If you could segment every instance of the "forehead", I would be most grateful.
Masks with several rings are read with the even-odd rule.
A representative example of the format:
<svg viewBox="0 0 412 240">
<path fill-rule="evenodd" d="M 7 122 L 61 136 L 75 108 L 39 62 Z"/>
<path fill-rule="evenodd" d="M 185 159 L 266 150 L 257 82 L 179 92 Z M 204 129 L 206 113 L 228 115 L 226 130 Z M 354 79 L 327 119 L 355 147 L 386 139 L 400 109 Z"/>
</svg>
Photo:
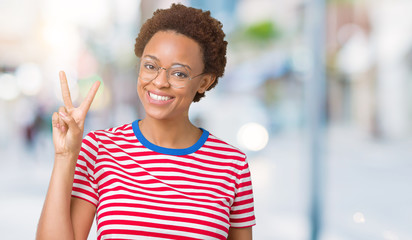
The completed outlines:
<svg viewBox="0 0 412 240">
<path fill-rule="evenodd" d="M 162 64 L 169 65 L 173 63 L 180 63 L 189 65 L 195 67 L 199 64 L 199 67 L 203 67 L 203 57 L 200 45 L 194 40 L 182 34 L 177 33 L 173 31 L 160 31 L 153 35 L 153 36 L 146 45 L 141 58 L 145 58 L 145 56 L 152 56 L 156 58 Z"/>
</svg>

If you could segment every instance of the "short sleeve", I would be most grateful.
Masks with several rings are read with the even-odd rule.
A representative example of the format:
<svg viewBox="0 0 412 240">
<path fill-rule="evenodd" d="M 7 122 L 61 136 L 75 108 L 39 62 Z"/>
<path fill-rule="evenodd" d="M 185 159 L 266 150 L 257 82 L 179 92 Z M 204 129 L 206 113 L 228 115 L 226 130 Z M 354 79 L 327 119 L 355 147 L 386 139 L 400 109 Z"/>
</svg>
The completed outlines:
<svg viewBox="0 0 412 240">
<path fill-rule="evenodd" d="M 247 161 L 246 161 L 242 168 L 239 175 L 239 181 L 237 185 L 236 193 L 234 201 L 231 207 L 230 214 L 230 219 L 231 227 L 239 228 L 250 227 L 255 225 L 256 223 L 254 211 L 254 204 L 251 177 Z"/>
<path fill-rule="evenodd" d="M 94 173 L 95 167 L 98 151 L 98 140 L 93 132 L 88 133 L 82 141 L 82 145 L 81 148 L 76 165 L 74 178 L 72 190 L 72 197 L 77 197 L 90 202 L 96 206 L 97 206 L 99 197 L 98 196 L 98 189 L 96 181 L 94 177 Z"/>
</svg>

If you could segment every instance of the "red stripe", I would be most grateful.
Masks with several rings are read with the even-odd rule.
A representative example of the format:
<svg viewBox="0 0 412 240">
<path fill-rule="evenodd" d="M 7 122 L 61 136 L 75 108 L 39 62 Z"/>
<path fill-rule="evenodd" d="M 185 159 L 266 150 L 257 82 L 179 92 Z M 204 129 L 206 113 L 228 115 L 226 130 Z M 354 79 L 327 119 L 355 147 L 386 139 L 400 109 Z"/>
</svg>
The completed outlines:
<svg viewBox="0 0 412 240">
<path fill-rule="evenodd" d="M 231 211 L 231 215 L 238 215 L 247 213 L 252 212 L 254 211 L 254 207 L 249 207 L 251 208 L 247 208 L 239 210 L 233 210 Z"/>
<path fill-rule="evenodd" d="M 72 190 L 73 191 L 77 193 L 81 193 L 81 194 L 89 196 L 94 199 L 98 202 L 98 197 L 94 194 L 84 189 L 76 187 L 73 187 Z M 93 203 L 94 205 L 96 204 L 94 203 Z"/>
<path fill-rule="evenodd" d="M 170 202 L 166 204 L 162 204 L 166 206 L 161 206 L 150 204 L 152 205 L 140 203 L 121 203 L 115 202 L 117 203 L 109 203 L 102 205 L 101 209 L 120 207 L 127 207 L 134 208 L 138 209 L 138 208 L 155 210 L 168 212 L 172 212 L 182 214 L 187 214 L 203 216 L 208 217 L 212 219 L 216 219 L 222 222 L 229 224 L 228 218 L 224 218 L 216 214 L 214 214 L 203 211 L 189 209 L 173 208 L 168 206 L 170 206 Z M 227 216 L 230 216 L 226 213 L 223 213 Z M 148 201 L 146 199 L 146 202 L 151 202 L 150 200 Z M 136 213 L 131 214 L 135 216 Z M 185 204 L 186 207 L 189 204 Z M 104 215 L 100 215 L 101 218 Z"/>
<path fill-rule="evenodd" d="M 115 211 L 108 211 L 98 215 L 100 220 L 106 216 L 115 216 L 119 218 L 122 218 L 122 216 L 131 216 L 139 218 L 147 218 L 152 219 L 170 221 L 174 222 L 173 221 L 181 223 L 190 223 L 197 224 L 210 227 L 212 228 L 219 229 L 224 232 L 228 229 L 223 225 L 214 223 L 209 221 L 197 219 L 196 218 L 180 217 L 168 215 L 164 215 L 149 213 L 145 213 L 143 207 L 143 209 L 139 207 L 137 208 L 143 211 L 137 211 L 133 212 L 129 211 L 123 211 L 119 210 Z M 105 225 L 104 224 L 105 220 L 101 224 Z M 111 220 L 106 220 L 109 221 Z"/>
<path fill-rule="evenodd" d="M 239 197 L 247 196 L 248 195 L 252 195 L 253 193 L 252 189 L 248 190 L 246 190 L 239 192 L 238 192 L 236 196 Z M 249 184 L 248 186 L 250 186 Z"/>
<path fill-rule="evenodd" d="M 250 198 L 245 200 L 239 201 L 235 201 L 235 202 L 232 206 L 232 207 L 244 205 L 248 204 L 253 203 L 253 199 L 252 197 Z"/>
<path fill-rule="evenodd" d="M 193 169 L 192 171 L 184 169 L 175 168 L 167 167 L 150 167 L 150 163 L 146 166 L 145 164 L 139 164 L 137 161 L 136 164 L 140 166 L 147 171 L 153 173 L 157 172 L 172 171 L 178 173 L 186 174 L 194 176 L 214 179 L 218 178 L 224 181 L 233 182 L 233 178 L 230 178 L 226 176 L 216 176 L 217 173 L 221 174 L 225 174 L 231 176 L 235 175 L 235 173 L 229 169 L 217 169 L 195 165 L 188 163 L 181 163 L 182 166 Z M 100 165 L 96 167 L 95 172 L 97 172 L 106 167 L 112 167 L 110 166 L 106 166 L 101 162 L 106 161 L 118 164 L 122 161 L 129 160 L 133 160 L 128 157 L 124 156 L 125 157 L 116 157 L 120 161 L 115 161 L 109 158 L 105 157 L 99 160 Z M 136 167 L 135 165 L 122 165 L 122 167 L 132 169 Z M 212 174 L 200 173 L 199 170 L 214 173 L 212 176 Z M 106 154 L 102 154 L 102 156 L 107 156 Z"/>
<path fill-rule="evenodd" d="M 186 176 L 172 176 L 174 175 L 166 176 L 155 176 L 158 180 L 169 182 L 169 181 L 178 180 L 188 181 L 196 183 L 203 184 L 211 185 L 223 188 L 229 191 L 234 191 L 235 180 L 222 176 L 205 176 L 202 178 L 207 178 L 211 180 L 198 179 L 200 175 L 194 171 L 183 171 L 177 168 L 161 168 L 165 171 L 176 173 L 182 172 Z M 103 175 L 100 176 L 100 178 L 104 178 L 111 174 L 134 181 L 137 180 L 135 177 L 140 177 L 146 175 L 153 176 L 156 171 L 153 171 L 154 168 L 143 168 L 138 165 L 120 165 L 119 162 L 108 160 L 110 162 L 114 163 L 114 165 L 100 164 L 97 170 L 98 171 L 101 169 L 112 169 L 120 171 L 122 174 L 112 171 L 105 171 Z M 130 172 L 126 169 L 135 169 L 137 168 L 141 169 L 141 171 L 135 172 Z M 194 177 L 188 177 L 192 175 Z"/>
<path fill-rule="evenodd" d="M 223 208 L 219 208 L 215 206 L 211 205 L 202 204 L 191 202 L 181 202 L 173 201 L 173 198 L 165 198 L 168 200 L 163 200 L 147 198 L 147 196 L 142 193 L 143 194 L 139 196 L 135 196 L 131 197 L 130 195 L 120 194 L 109 196 L 105 196 L 100 199 L 101 203 L 102 202 L 109 200 L 128 199 L 129 199 L 137 201 L 143 201 L 152 202 L 155 204 L 162 204 L 180 206 L 186 206 L 190 207 L 197 208 L 200 210 L 206 209 L 209 211 L 214 212 L 212 211 L 228 216 L 228 212 L 226 212 Z"/>
<path fill-rule="evenodd" d="M 229 184 L 231 185 L 224 184 L 222 180 L 218 178 L 214 179 L 216 181 L 209 181 L 186 177 L 176 176 L 156 176 L 156 179 L 146 171 L 142 171 L 130 173 L 119 167 L 111 166 L 111 169 L 120 171 L 121 173 L 116 172 L 112 171 L 105 171 L 100 177 L 101 179 L 106 178 L 114 178 L 118 179 L 128 185 L 130 184 L 122 180 L 127 180 L 141 184 L 147 184 L 158 183 L 165 184 L 174 188 L 183 188 L 188 189 L 193 188 L 206 190 L 215 192 L 229 197 L 233 197 L 233 195 L 228 195 L 228 192 L 233 192 L 235 183 Z M 103 188 L 113 182 L 106 182 L 99 185 Z M 181 183 L 177 184 L 176 181 L 183 181 L 193 183 L 191 184 L 183 184 Z M 144 176 L 151 176 L 150 179 L 140 179 Z M 208 187 L 204 186 L 200 186 L 200 184 L 208 185 Z M 217 188 L 223 188 L 223 190 L 227 190 L 225 192 Z"/>
<path fill-rule="evenodd" d="M 73 197 L 81 199 L 90 203 L 97 207 L 96 203 L 93 202 L 88 199 L 81 196 L 75 195 L 70 196 Z"/>
<path fill-rule="evenodd" d="M 122 133 L 124 132 L 116 133 L 112 133 L 114 132 L 107 133 L 95 132 L 97 138 L 98 136 L 99 140 L 111 139 L 115 141 L 123 141 L 134 142 L 138 142 L 138 140 L 135 136 L 133 132 L 129 133 Z"/>
<path fill-rule="evenodd" d="M 170 183 L 166 184 L 164 182 L 154 179 L 142 180 L 138 180 L 124 176 L 121 178 L 112 178 L 104 183 L 103 182 L 100 186 L 103 195 L 103 189 L 108 189 L 109 192 L 111 188 L 112 189 L 110 185 L 114 183 L 118 184 L 120 183 L 126 186 L 130 187 L 144 190 L 157 191 L 171 191 L 178 192 L 184 194 L 188 194 L 189 192 L 186 190 L 195 189 L 199 189 L 207 191 L 202 193 L 200 192 L 190 192 L 191 195 L 196 196 L 204 196 L 208 197 L 215 198 L 219 195 L 227 198 L 234 197 L 230 193 L 226 193 L 214 188 L 207 188 L 193 185 L 175 184 Z M 163 187 L 145 187 L 145 185 L 152 184 L 158 184 L 159 182 Z M 125 178 L 135 183 L 132 183 L 124 181 Z M 184 189 L 187 191 L 180 191 L 176 189 Z M 110 174 L 110 172 L 106 172 L 105 174 Z M 215 194 L 208 193 L 208 192 L 213 192 Z M 129 190 L 129 188 L 125 188 L 125 190 Z"/>
<path fill-rule="evenodd" d="M 162 224 L 150 222 L 142 221 L 119 220 L 118 220 L 108 220 L 99 224 L 98 227 L 115 224 L 136 226 L 147 227 L 162 229 L 171 230 L 184 233 L 185 232 L 200 234 L 219 239 L 226 239 L 225 237 L 217 233 L 212 232 L 205 230 L 188 227 L 172 225 Z M 147 236 L 152 236 L 156 237 L 158 233 L 152 233 L 152 232 L 148 235 L 144 235 Z M 175 237 L 179 237 L 180 240 L 183 236 L 178 235 Z M 117 230 L 113 233 L 117 234 L 119 230 Z M 129 231 L 133 232 L 133 229 Z"/>
<path fill-rule="evenodd" d="M 198 154 L 201 154 L 206 156 L 213 157 L 220 159 L 228 159 L 232 160 L 243 161 L 244 159 L 244 157 L 237 156 L 225 155 L 220 153 L 208 152 L 207 152 L 203 150 L 199 150 L 195 152 Z"/>
<path fill-rule="evenodd" d="M 102 231 L 101 235 L 120 234 L 124 234 L 136 236 L 150 236 L 160 238 L 170 239 L 189 240 L 200 240 L 197 238 L 193 238 L 185 236 L 167 234 L 158 232 L 154 232 L 142 231 L 134 230 L 118 229 L 114 230 L 108 229 L 110 230 L 106 230 Z M 117 240 L 126 240 L 123 238 L 121 238 Z M 100 240 L 101 239 L 99 235 L 98 240 Z M 112 240 L 116 238 L 111 238 Z"/>
<path fill-rule="evenodd" d="M 196 201 L 200 201 L 221 205 L 223 208 L 228 207 L 220 199 L 216 199 L 217 198 L 216 196 L 210 194 L 204 193 L 190 193 L 174 191 L 177 194 L 161 194 L 149 193 L 146 191 L 141 191 L 133 189 L 133 190 L 125 187 L 123 186 L 117 186 L 112 188 L 102 189 L 100 191 L 100 196 L 102 196 L 109 192 L 122 191 L 124 191 L 136 194 L 145 195 L 153 197 L 161 198 L 176 199 L 188 199 Z M 139 186 L 139 189 L 144 190 L 148 190 L 154 192 L 159 192 L 159 193 L 167 191 L 173 191 L 173 189 L 166 187 L 149 188 L 147 187 Z M 203 198 L 199 199 L 198 197 L 205 197 L 214 198 L 217 200 L 212 200 Z M 133 198 L 132 196 L 129 198 Z M 187 195 L 190 194 L 190 196 Z"/>
<path fill-rule="evenodd" d="M 233 219 L 231 217 L 230 222 L 233 223 L 240 223 L 253 221 L 255 220 L 255 216 L 253 214 L 252 216 L 246 217 L 245 218 Z"/>
</svg>

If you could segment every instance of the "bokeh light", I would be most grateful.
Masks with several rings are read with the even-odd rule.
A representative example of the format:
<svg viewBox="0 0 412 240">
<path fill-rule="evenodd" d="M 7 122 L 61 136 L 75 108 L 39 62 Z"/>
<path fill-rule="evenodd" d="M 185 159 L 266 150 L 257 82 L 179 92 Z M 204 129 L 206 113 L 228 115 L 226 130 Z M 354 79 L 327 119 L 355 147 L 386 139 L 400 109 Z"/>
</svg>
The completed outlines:
<svg viewBox="0 0 412 240">
<path fill-rule="evenodd" d="M 356 223 L 365 223 L 365 217 L 363 213 L 361 212 L 357 212 L 355 213 L 354 213 L 353 217 L 353 221 Z"/>
<path fill-rule="evenodd" d="M 252 122 L 244 125 L 239 129 L 237 137 L 238 143 L 242 146 L 249 150 L 254 151 L 258 151 L 264 149 L 267 144 L 269 139 L 269 135 L 268 132 L 265 127 L 257 123 Z"/>
<path fill-rule="evenodd" d="M 19 88 L 17 84 L 16 77 L 12 74 L 7 73 L 3 74 L 0 74 L 0 98 L 4 100 L 11 100 L 15 99 L 19 96 L 20 92 Z"/>
<path fill-rule="evenodd" d="M 28 63 L 19 66 L 16 71 L 17 84 L 22 93 L 31 96 L 35 95 L 39 93 L 43 86 L 43 79 L 41 71 L 37 65 L 32 63 Z"/>
</svg>

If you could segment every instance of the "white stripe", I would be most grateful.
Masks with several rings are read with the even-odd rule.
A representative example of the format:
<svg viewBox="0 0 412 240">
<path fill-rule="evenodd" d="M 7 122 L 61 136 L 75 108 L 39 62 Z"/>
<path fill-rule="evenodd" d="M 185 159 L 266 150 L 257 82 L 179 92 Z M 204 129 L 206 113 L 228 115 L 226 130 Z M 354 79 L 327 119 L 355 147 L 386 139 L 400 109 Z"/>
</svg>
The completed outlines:
<svg viewBox="0 0 412 240">
<path fill-rule="evenodd" d="M 76 187 L 83 189 L 94 194 L 95 196 L 96 192 L 95 194 L 95 189 L 92 187 L 94 187 L 91 182 L 91 186 L 92 184 L 91 188 L 90 186 L 77 183 L 73 183 L 73 186 Z M 88 182 L 88 179 L 84 177 L 77 175 L 75 175 L 74 179 L 80 180 Z"/>
<path fill-rule="evenodd" d="M 233 180 L 233 183 L 225 180 L 222 175 L 220 178 L 216 177 L 201 177 L 197 175 L 189 174 L 178 172 L 173 172 L 173 173 L 165 171 L 159 171 L 157 172 L 156 173 L 156 177 L 165 177 L 169 176 L 178 177 L 184 177 L 190 180 L 192 179 L 200 181 L 205 181 L 214 182 L 219 181 L 219 183 L 224 185 L 230 188 L 234 187 L 233 184 L 235 184 Z M 233 175 L 232 177 L 228 179 L 234 179 Z M 229 190 L 225 190 L 226 193 Z M 198 184 L 196 181 L 195 185 Z M 205 184 L 208 186 L 210 185 Z M 170 181 L 172 180 L 167 180 Z"/>
<path fill-rule="evenodd" d="M 131 169 L 124 169 L 125 172 L 115 169 L 111 169 L 111 171 L 119 175 L 112 176 L 110 175 L 100 180 L 100 185 L 104 185 L 108 181 L 119 178 L 123 181 L 138 186 L 140 185 L 136 185 L 136 181 L 155 180 L 159 181 L 158 177 L 162 177 L 179 176 L 186 177 L 188 180 L 176 180 L 162 179 L 163 185 L 164 186 L 175 188 L 173 185 L 186 185 L 186 188 L 179 188 L 178 191 L 187 191 L 196 192 L 196 188 L 201 192 L 207 192 L 212 191 L 209 193 L 216 195 L 221 196 L 222 193 L 215 193 L 212 189 L 221 191 L 229 196 L 233 194 L 231 191 L 217 184 L 209 183 L 203 183 L 197 182 L 201 179 L 193 175 L 183 174 L 176 172 L 173 175 L 169 172 L 156 172 L 156 177 L 149 174 L 141 176 L 133 176 L 133 181 L 126 178 L 131 176 L 126 173 L 134 173 L 147 172 L 139 168 L 135 168 Z M 234 188 L 234 183 L 230 183 L 223 180 L 219 180 L 219 184 L 224 184 L 228 189 Z M 214 182 L 217 180 L 214 178 L 201 178 L 205 181 Z M 102 169 L 96 173 L 96 176 L 99 176 L 106 171 Z M 150 187 L 152 184 L 145 183 L 145 187 L 146 186 Z M 198 189 L 200 187 L 208 188 L 209 190 L 205 189 Z M 111 163 L 110 163 L 106 165 L 116 165 Z M 188 188 L 190 185 L 193 189 Z M 189 181 L 191 180 L 197 180 L 195 181 Z"/>
<path fill-rule="evenodd" d="M 242 162 L 230 159 L 225 159 L 208 156 L 207 155 L 193 154 L 193 156 L 197 157 L 201 160 L 199 161 L 189 158 L 186 158 L 177 156 L 157 154 L 158 155 L 142 156 L 132 156 L 129 154 L 140 154 L 144 151 L 137 149 L 126 151 L 116 152 L 112 152 L 106 149 L 102 148 L 99 153 L 112 159 L 118 157 L 130 157 L 133 159 L 127 160 L 115 160 L 122 163 L 127 162 L 131 164 L 135 164 L 137 163 L 142 166 L 148 166 L 152 164 L 157 164 L 155 163 L 145 163 L 146 161 L 151 160 L 158 160 L 163 159 L 176 162 L 189 163 L 198 166 L 222 170 L 228 169 L 227 165 L 222 166 L 222 163 L 228 163 L 240 166 L 242 166 L 245 164 Z M 200 161 L 203 160 L 208 160 L 216 163 L 208 163 Z"/>
<path fill-rule="evenodd" d="M 217 163 L 216 164 L 222 165 L 222 161 L 230 161 L 230 163 L 235 165 L 242 166 L 243 166 L 243 162 L 237 160 L 231 159 L 224 159 L 217 157 L 207 155 L 203 154 L 194 153 L 193 156 L 203 160 L 213 161 Z M 226 166 L 222 166 L 223 169 L 225 169 L 228 167 Z"/>
<path fill-rule="evenodd" d="M 157 237 L 151 237 L 136 235 L 122 234 L 109 234 L 101 237 L 101 240 L 112 239 L 136 239 L 137 236 L 140 237 L 137 239 L 142 240 L 158 240 L 161 238 Z M 163 238 L 166 239 L 168 238 Z"/>
<path fill-rule="evenodd" d="M 251 221 L 239 223 L 231 223 L 232 228 L 233 227 L 237 227 L 240 228 L 248 226 L 252 226 L 256 224 L 256 221 L 254 220 Z"/>
<path fill-rule="evenodd" d="M 252 190 L 252 185 L 250 184 L 251 185 L 247 185 L 238 189 L 239 192 L 242 192 Z M 249 181 L 250 183 L 250 178 Z"/>
<path fill-rule="evenodd" d="M 248 213 L 238 214 L 233 214 L 229 217 L 232 219 L 240 219 L 249 217 L 253 216 L 253 213 L 249 212 Z"/>
<path fill-rule="evenodd" d="M 253 198 L 253 194 L 249 194 L 241 197 L 236 197 L 236 201 L 234 202 L 237 202 L 250 199 Z"/>
<path fill-rule="evenodd" d="M 217 197 L 223 197 L 221 198 L 227 197 L 234 194 L 222 187 L 220 187 L 207 184 L 193 183 L 186 181 L 173 181 L 167 180 L 166 182 L 148 183 L 139 183 L 139 184 L 134 181 L 125 178 L 119 177 L 123 182 L 116 182 L 104 187 L 101 187 L 101 189 L 109 189 L 120 186 L 132 190 L 150 191 L 145 188 L 153 188 L 154 189 L 153 193 L 155 194 L 159 191 L 154 188 L 159 188 L 164 187 L 174 189 L 173 193 L 199 193 L 210 194 Z M 102 185 L 108 181 L 119 178 L 108 175 L 108 176 L 100 180 L 100 185 Z M 149 176 L 135 177 L 135 181 L 140 180 L 157 179 Z M 179 183 L 186 185 L 186 188 L 175 187 L 171 184 L 176 184 Z M 218 189 L 226 195 L 214 191 L 211 189 Z M 199 186 L 204 186 L 210 189 L 200 189 Z M 127 185 L 124 182 L 134 185 L 133 186 Z M 143 184 L 145 189 L 140 189 Z M 117 171 L 116 169 L 112 171 Z"/>
<path fill-rule="evenodd" d="M 122 134 L 116 133 L 118 134 L 107 132 L 98 132 L 100 133 L 95 136 L 99 136 L 97 137 L 102 140 L 106 140 L 117 141 L 117 139 L 115 140 L 111 139 L 113 138 L 117 138 L 132 141 L 136 143 L 139 141 L 137 139 L 133 132 L 125 132 Z"/>
<path fill-rule="evenodd" d="M 99 232 L 98 230 L 98 234 L 99 236 L 101 232 L 105 230 L 115 229 L 119 229 L 139 231 L 143 231 L 155 233 L 170 234 L 172 238 L 170 239 L 180 239 L 175 237 L 188 237 L 206 240 L 213 240 L 218 239 L 206 235 L 194 233 L 192 232 L 184 232 L 173 230 L 153 228 L 140 226 L 121 225 L 117 224 L 116 225 L 112 225 L 104 226 L 103 225 Z M 159 237 L 154 238 L 150 238 L 145 236 L 136 235 L 120 234 L 111 234 L 106 237 L 101 239 L 114 239 L 112 238 L 121 239 L 163 239 Z M 227 234 L 222 235 L 226 238 Z M 165 239 L 169 239 L 171 238 L 167 238 Z"/>
<path fill-rule="evenodd" d="M 124 221 L 138 221 L 149 222 L 159 224 L 163 224 L 172 226 L 185 227 L 204 230 L 217 233 L 223 236 L 226 234 L 224 231 L 204 225 L 186 222 L 182 222 L 166 220 L 148 218 L 122 215 L 118 215 L 114 216 L 105 216 L 100 218 L 100 222 L 102 225 L 105 221 L 116 220 L 120 219 Z M 170 230 L 155 228 L 151 228 L 154 232 L 168 233 L 172 234 L 183 233 L 176 230 Z M 120 229 L 127 229 L 132 230 L 148 228 L 149 227 L 145 227 L 134 225 L 120 225 L 123 227 Z M 100 230 L 104 230 L 110 226 L 109 230 L 114 227 L 110 224 L 111 225 L 102 226 Z M 201 239 L 205 239 L 204 235 L 200 234 L 190 233 L 198 236 L 202 236 Z M 116 229 L 118 229 L 117 227 L 116 225 Z M 185 236 L 187 235 L 182 235 Z"/>
<path fill-rule="evenodd" d="M 135 199 L 128 199 L 120 198 L 118 199 L 114 199 L 106 200 L 99 205 L 99 209 L 103 212 L 106 207 L 104 206 L 114 203 L 138 204 L 147 205 L 151 205 L 155 207 L 164 208 L 173 208 L 181 210 L 197 211 L 201 211 L 205 213 L 215 215 L 228 220 L 229 213 L 225 214 L 219 211 L 215 211 L 207 208 L 205 207 L 194 207 L 190 205 L 180 205 L 172 204 L 175 202 L 171 201 L 168 203 L 155 203 L 151 201 L 147 201 Z M 219 206 L 221 210 L 225 211 L 226 210 Z"/>
<path fill-rule="evenodd" d="M 100 210 L 98 214 L 102 214 L 106 212 L 117 211 L 125 211 L 131 213 L 144 211 L 144 213 L 154 214 L 164 216 L 187 218 L 188 220 L 193 219 L 200 220 L 212 223 L 226 227 L 229 227 L 229 224 L 219 220 L 205 216 L 197 214 L 186 213 L 178 212 L 173 212 L 169 210 L 156 210 L 148 209 L 140 207 L 136 208 L 132 207 L 121 207 L 115 206 L 117 207 L 106 207 Z M 182 226 L 186 226 L 184 223 Z M 121 218 L 123 219 L 123 214 Z"/>
<path fill-rule="evenodd" d="M 170 168 L 174 168 L 189 172 L 189 173 L 180 173 L 179 171 L 179 174 L 188 174 L 184 176 L 193 176 L 197 179 L 197 174 L 203 174 L 213 176 L 219 178 L 225 177 L 230 179 L 234 178 L 235 174 L 235 169 L 230 169 L 224 168 L 222 169 L 226 169 L 229 171 L 221 172 L 215 172 L 212 170 L 204 170 L 193 167 L 185 167 L 177 165 L 179 164 L 165 163 L 159 163 L 143 164 L 139 163 L 137 165 L 145 169 L 146 170 L 150 171 L 151 168 L 162 168 L 166 167 Z M 108 161 L 99 161 L 94 168 L 103 167 L 106 165 L 114 165 Z M 103 169 L 99 171 L 99 174 L 96 174 L 96 177 L 101 175 L 100 174 L 105 170 Z M 168 176 L 175 173 L 174 172 L 169 172 Z M 135 172 L 141 172 L 140 168 Z M 194 174 L 189 174 L 191 171 Z M 136 164 L 137 163 L 133 163 L 135 166 Z M 211 179 L 215 179 L 217 178 L 213 178 Z M 123 165 L 126 166 L 128 165 Z M 218 168 L 213 168 L 216 169 Z M 234 173 L 229 173 L 232 172 Z"/>
<path fill-rule="evenodd" d="M 233 211 L 237 211 L 242 210 L 253 207 L 254 205 L 253 201 L 252 203 L 245 204 L 236 206 L 232 206 L 231 210 Z"/>
<path fill-rule="evenodd" d="M 153 190 L 143 189 L 134 188 L 124 184 L 116 182 L 107 187 L 103 188 L 100 189 L 104 190 L 111 189 L 114 187 L 123 187 L 130 190 L 139 190 L 144 192 L 148 194 L 157 195 L 159 196 L 158 200 L 163 199 L 159 197 L 161 196 L 166 197 L 166 198 L 171 195 L 180 195 L 191 198 L 191 199 L 202 200 L 216 201 L 216 197 L 205 196 L 191 195 L 192 191 L 186 191 L 184 192 L 180 190 L 178 191 L 174 191 L 170 190 L 162 191 L 157 190 L 158 184 L 157 185 L 153 184 L 152 185 Z M 143 195 L 141 194 L 137 194 L 124 190 L 116 190 L 115 192 L 114 190 L 114 195 L 119 194 L 121 193 L 126 194 L 133 196 L 134 195 L 138 197 Z M 110 191 L 103 194 L 101 195 L 101 199 L 102 198 L 108 195 L 111 196 Z"/>
<path fill-rule="evenodd" d="M 85 199 L 86 199 L 93 203 L 97 205 L 98 203 L 98 201 L 94 198 L 93 198 L 86 194 L 74 191 L 72 191 L 72 195 L 75 196 Z"/>
<path fill-rule="evenodd" d="M 207 148 L 207 146 L 202 146 L 206 149 L 202 149 L 202 150 L 216 154 L 218 154 L 232 157 L 236 157 L 245 158 L 245 155 L 240 152 L 236 151 L 230 151 L 219 150 L 215 149 Z M 225 146 L 215 146 L 218 147 L 222 147 L 222 148 Z"/>
<path fill-rule="evenodd" d="M 120 190 L 115 192 L 111 191 L 106 193 L 99 198 L 101 198 L 113 196 L 120 194 L 128 194 L 128 198 L 117 198 L 118 200 L 122 199 L 129 200 L 133 200 L 137 197 L 141 198 L 150 199 L 161 201 L 169 201 L 167 200 L 169 199 L 161 196 L 157 197 L 146 195 L 144 195 L 131 193 L 123 190 Z M 174 198 L 169 200 L 178 203 L 183 203 L 199 205 L 204 205 L 205 207 L 205 211 L 208 211 L 211 213 L 215 212 L 210 212 L 211 210 L 207 209 L 207 207 L 212 207 L 222 209 L 222 205 L 220 205 L 215 202 L 206 202 L 202 201 L 203 199 L 199 198 L 195 200 L 193 200 L 194 197 L 191 196 L 192 199 L 183 198 Z M 105 199 L 98 208 L 103 207 L 106 201 Z M 151 203 L 155 206 L 156 206 L 157 203 Z M 167 196 L 170 194 L 165 194 L 163 195 Z M 160 195 L 162 194 L 157 194 Z"/>
</svg>

